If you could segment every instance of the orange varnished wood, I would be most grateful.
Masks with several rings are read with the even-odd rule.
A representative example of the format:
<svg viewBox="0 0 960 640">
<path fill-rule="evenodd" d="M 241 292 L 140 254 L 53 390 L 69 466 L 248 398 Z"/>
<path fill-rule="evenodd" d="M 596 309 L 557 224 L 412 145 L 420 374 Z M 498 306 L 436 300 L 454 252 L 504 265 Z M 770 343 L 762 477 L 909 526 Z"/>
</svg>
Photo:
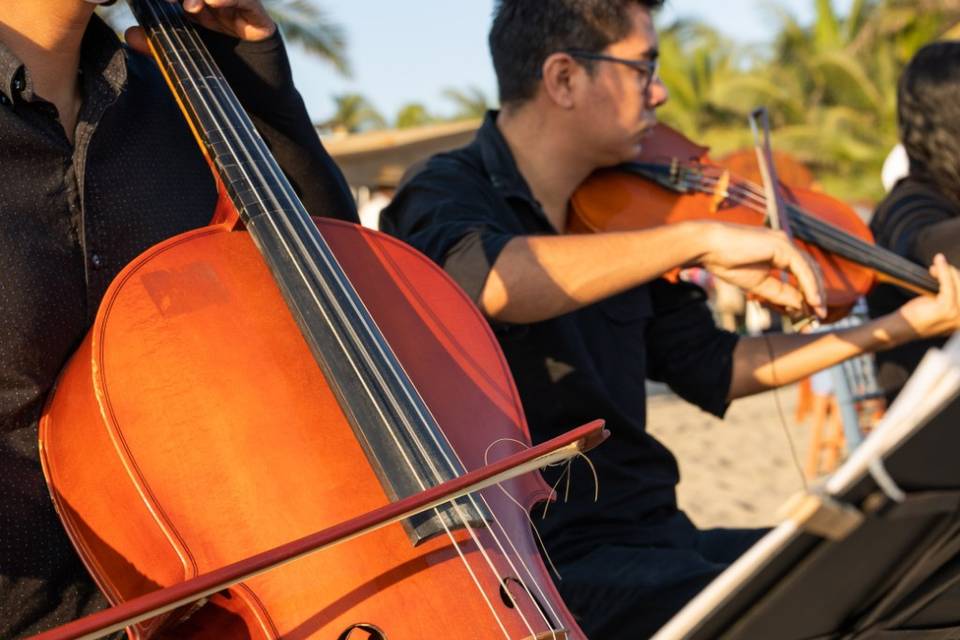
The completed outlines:
<svg viewBox="0 0 960 640">
<path fill-rule="evenodd" d="M 592 174 L 577 190 L 572 199 L 572 214 L 569 218 L 568 231 L 572 233 L 586 233 L 640 229 L 692 220 L 707 220 L 755 226 L 765 225 L 766 213 L 748 207 L 732 188 L 718 199 L 714 194 L 700 192 L 678 193 L 637 175 L 614 169 L 605 169 Z M 828 320 L 840 319 L 876 282 L 876 271 L 828 252 L 812 244 L 798 240 L 797 244 L 810 255 L 820 268 L 828 306 Z M 827 195 L 808 189 L 784 187 L 786 199 L 792 204 L 849 235 L 873 245 L 873 236 L 868 227 L 849 206 Z M 664 125 L 658 125 L 640 160 L 647 162 L 661 162 L 668 167 L 674 160 L 708 169 L 712 167 L 717 175 L 722 174 L 722 169 L 711 164 L 706 148 L 695 145 Z M 740 179 L 734 175 L 730 186 L 735 187 Z"/>
<path fill-rule="evenodd" d="M 91 333 L 64 372 L 41 422 L 42 458 L 57 508 L 83 559 L 111 601 L 119 602 L 244 558 L 382 506 L 387 499 L 248 235 L 220 224 L 183 234 L 152 248 L 125 269 L 109 289 Z M 191 617 L 186 626 L 170 627 L 184 611 L 139 626 L 137 633 L 146 638 L 165 623 L 167 637 L 334 638 L 357 622 L 377 625 L 391 638 L 502 638 L 492 607 L 511 637 L 551 637 L 535 604 L 515 587 L 516 610 L 503 602 L 497 576 L 518 578 L 551 607 L 556 624 L 572 637 L 583 637 L 553 587 L 529 531 L 527 515 L 498 488 L 482 493 L 503 527 L 474 532 L 495 568 L 491 570 L 466 531 L 456 531 L 467 563 L 444 536 L 415 547 L 398 524 L 243 582 Z M 507 440 L 530 441 L 508 367 L 486 323 L 463 293 L 434 265 L 400 242 L 349 224 L 326 221 L 318 223 L 358 291 L 468 470 L 518 450 Z M 548 488 L 537 474 L 531 474 L 503 485 L 526 509 L 548 496 Z M 506 559 L 504 550 L 519 557 L 532 575 Z M 470 566 L 485 595 L 481 596 L 466 566 Z"/>
<path fill-rule="evenodd" d="M 815 180 L 811 170 L 793 156 L 785 152 L 779 151 L 772 151 L 772 157 L 777 177 L 781 182 L 794 188 L 811 189 L 815 188 Z M 716 160 L 718 164 L 740 178 L 758 184 L 762 184 L 762 175 L 757 160 L 756 151 L 752 149 L 741 149 L 725 155 Z"/>
</svg>

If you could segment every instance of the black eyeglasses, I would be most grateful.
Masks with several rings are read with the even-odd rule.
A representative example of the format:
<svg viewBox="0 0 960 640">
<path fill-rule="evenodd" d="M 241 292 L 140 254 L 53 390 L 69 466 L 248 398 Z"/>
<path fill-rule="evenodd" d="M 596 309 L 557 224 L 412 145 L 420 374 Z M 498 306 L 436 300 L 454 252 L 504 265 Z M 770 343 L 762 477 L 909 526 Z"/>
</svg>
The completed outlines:
<svg viewBox="0 0 960 640">
<path fill-rule="evenodd" d="M 642 85 L 642 93 L 647 93 L 654 79 L 659 78 L 659 59 L 645 60 L 627 59 L 581 50 L 572 49 L 563 51 L 572 57 L 586 60 L 605 61 L 617 63 L 625 65 L 637 72 L 638 78 Z"/>
</svg>

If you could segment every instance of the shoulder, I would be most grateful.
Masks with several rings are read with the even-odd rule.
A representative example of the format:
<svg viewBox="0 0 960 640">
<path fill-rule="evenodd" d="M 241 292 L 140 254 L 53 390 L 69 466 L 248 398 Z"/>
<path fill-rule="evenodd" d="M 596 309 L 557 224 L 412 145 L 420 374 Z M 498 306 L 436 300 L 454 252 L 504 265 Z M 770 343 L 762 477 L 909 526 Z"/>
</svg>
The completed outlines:
<svg viewBox="0 0 960 640">
<path fill-rule="evenodd" d="M 879 205 L 871 218 L 870 227 L 876 237 L 877 242 L 883 246 L 891 247 L 898 243 L 897 238 L 917 226 L 924 226 L 957 217 L 960 213 L 953 204 L 934 187 L 926 182 L 912 178 L 907 178 L 898 182 L 894 188 Z"/>
<path fill-rule="evenodd" d="M 447 215 L 476 217 L 486 211 L 492 214 L 498 209 L 499 196 L 483 164 L 480 154 L 473 144 L 459 149 L 435 155 L 404 180 L 390 205 L 383 212 L 384 220 L 395 229 L 408 229 L 422 224 L 426 218 L 433 218 L 443 211 Z"/>
<path fill-rule="evenodd" d="M 427 188 L 433 190 L 447 191 L 454 194 L 461 193 L 464 188 L 494 191 L 493 186 L 475 142 L 464 147 L 434 155 L 402 184 L 398 196 L 407 191 Z"/>
</svg>

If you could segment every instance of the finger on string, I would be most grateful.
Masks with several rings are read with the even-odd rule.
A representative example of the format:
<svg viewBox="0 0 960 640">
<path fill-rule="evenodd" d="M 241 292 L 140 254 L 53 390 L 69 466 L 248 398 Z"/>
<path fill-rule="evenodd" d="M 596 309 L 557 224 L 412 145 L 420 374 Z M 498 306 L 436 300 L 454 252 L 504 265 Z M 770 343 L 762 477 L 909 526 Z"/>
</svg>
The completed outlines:
<svg viewBox="0 0 960 640">
<path fill-rule="evenodd" d="M 816 275 L 810 258 L 794 247 L 789 246 L 789 270 L 796 278 L 804 299 L 814 310 L 819 317 L 826 317 L 826 309 L 822 291 L 821 281 Z M 802 305 L 796 305 L 799 309 Z"/>
<path fill-rule="evenodd" d="M 938 272 L 934 275 L 938 278 L 940 290 L 939 296 L 940 300 L 952 308 L 956 305 L 957 299 L 957 290 L 956 271 L 947 262 L 944 254 L 937 254 L 934 259 L 934 266 Z"/>
<path fill-rule="evenodd" d="M 789 312 L 800 312 L 803 308 L 804 296 L 802 292 L 792 285 L 783 281 L 772 275 L 767 275 L 760 284 L 750 290 L 751 292 L 773 304 L 783 308 Z"/>
</svg>

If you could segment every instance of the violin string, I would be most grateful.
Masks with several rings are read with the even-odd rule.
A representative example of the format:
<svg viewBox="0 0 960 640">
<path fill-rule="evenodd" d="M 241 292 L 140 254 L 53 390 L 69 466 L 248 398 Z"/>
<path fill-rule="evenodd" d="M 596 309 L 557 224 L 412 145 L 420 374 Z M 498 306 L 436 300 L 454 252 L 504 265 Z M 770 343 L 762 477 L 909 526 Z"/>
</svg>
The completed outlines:
<svg viewBox="0 0 960 640">
<path fill-rule="evenodd" d="M 815 236 L 814 241 L 824 246 L 824 248 L 868 268 L 873 268 L 908 281 L 912 278 L 921 282 L 929 276 L 923 268 L 893 253 L 871 244 L 830 224 L 806 212 L 795 204 L 787 203 L 795 221 L 804 225 L 807 232 Z M 748 183 L 741 187 L 735 185 L 727 190 L 729 195 L 736 196 L 750 208 L 760 213 L 765 213 L 765 197 L 759 193 Z M 712 192 L 712 188 L 720 181 L 716 178 L 699 173 L 700 177 L 695 184 L 701 191 Z"/>
<path fill-rule="evenodd" d="M 923 268 L 891 252 L 871 244 L 830 224 L 812 215 L 793 203 L 788 203 L 789 209 L 794 218 L 806 225 L 808 231 L 827 239 L 837 247 L 844 245 L 841 249 L 847 252 L 846 258 L 856 261 L 852 256 L 861 255 L 871 257 L 875 263 L 871 266 L 907 280 L 911 275 L 922 282 L 928 275 Z M 753 209 L 761 213 L 765 212 L 765 196 L 759 192 L 759 188 L 747 180 L 728 189 L 729 194 L 738 196 Z M 701 190 L 708 191 L 719 182 L 719 179 L 700 173 L 697 185 Z"/>
<path fill-rule="evenodd" d="M 528 575 L 534 580 L 534 584 L 536 584 L 539 590 L 540 586 L 539 583 L 540 582 L 536 580 L 533 576 L 529 569 L 525 564 L 519 554 L 516 550 L 516 548 L 513 544 L 513 542 L 506 533 L 506 532 L 502 524 L 495 518 L 496 521 L 499 526 L 510 542 L 511 546 L 513 547 L 515 552 L 517 552 L 518 557 L 521 563 L 523 563 L 525 568 L 526 568 Z M 473 533 L 472 529 L 467 522 L 462 513 L 459 509 L 459 506 L 454 502 L 453 504 L 454 508 L 458 511 L 461 518 L 464 522 L 463 523 L 466 529 L 471 532 L 471 536 L 474 537 L 474 540 L 478 547 L 485 556 L 485 552 L 483 548 L 476 539 L 473 535 Z M 496 535 L 491 532 L 492 536 L 497 543 L 501 550 L 501 553 L 503 553 L 505 558 L 512 564 L 512 562 L 509 557 L 509 554 L 503 549 L 502 545 L 497 538 Z M 490 565 L 490 567 L 501 582 L 502 584 L 502 578 L 500 578 L 499 574 L 496 573 L 496 570 L 491 561 L 487 558 L 488 562 Z M 197 47 L 198 51 L 202 53 L 203 55 L 203 48 L 201 47 Z M 522 611 L 517 610 L 522 619 L 524 617 Z M 192 36 L 190 37 L 196 38 L 196 37 L 192 32 L 188 31 L 188 33 Z M 456 547 L 457 543 L 456 540 L 451 539 L 453 543 Z M 207 111 L 212 114 L 211 109 L 210 111 L 209 106 L 207 106 Z M 283 194 L 286 195 L 289 200 L 290 198 L 290 194 L 288 193 Z M 279 184 L 283 185 L 283 181 L 278 180 L 278 184 Z M 549 622 L 545 618 L 544 621 L 548 624 L 546 625 L 550 626 Z M 271 163 L 267 163 L 267 167 L 268 165 L 272 169 Z M 549 607 L 549 600 L 545 599 L 547 603 Z M 281 203 L 277 202 L 274 198 L 276 204 L 280 204 Z M 236 108 L 234 104 L 229 105 Z M 515 572 L 517 567 L 513 567 Z M 539 606 L 535 608 L 539 611 Z M 493 510 L 490 510 L 492 515 L 493 514 Z M 210 77 L 214 77 L 212 73 Z M 231 102 L 229 101 L 228 101 L 228 105 Z M 223 115 L 227 115 L 224 112 Z M 415 433 L 413 437 L 416 437 Z M 486 597 L 485 593 L 483 597 Z M 527 625 L 529 629 L 529 624 L 527 624 Z M 530 629 L 530 630 L 532 634 L 532 629 Z M 450 535 L 449 532 L 448 530 L 448 535 Z M 222 112 L 222 107 L 221 109 L 221 114 Z M 437 473 L 435 469 L 434 471 L 436 473 Z M 472 500 L 472 496 L 470 496 L 471 498 Z M 445 526 L 444 524 L 444 528 L 446 528 Z M 458 547 L 458 551 L 459 553 L 459 549 Z M 194 108 L 196 108 L 195 105 Z M 466 561 L 465 558 L 464 561 Z M 190 61 L 193 62 L 195 61 Z M 242 118 L 241 121 L 242 123 Z M 485 498 L 484 501 L 485 503 Z M 472 569 L 471 572 L 472 574 Z M 476 578 L 475 581 L 476 583 Z"/>
</svg>

